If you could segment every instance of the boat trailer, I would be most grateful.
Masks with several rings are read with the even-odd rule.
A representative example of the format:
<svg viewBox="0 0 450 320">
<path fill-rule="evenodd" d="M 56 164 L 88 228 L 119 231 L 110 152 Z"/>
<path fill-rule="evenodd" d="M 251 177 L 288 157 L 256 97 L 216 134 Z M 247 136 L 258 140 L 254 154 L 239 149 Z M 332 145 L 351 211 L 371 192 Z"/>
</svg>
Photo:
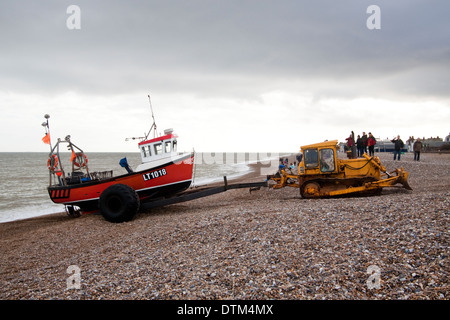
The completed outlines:
<svg viewBox="0 0 450 320">
<path fill-rule="evenodd" d="M 144 212 L 154 208 L 161 207 L 173 204 L 194 200 L 200 198 L 205 197 L 235 189 L 249 188 L 250 192 L 258 190 L 262 187 L 268 187 L 267 180 L 262 182 L 253 182 L 229 184 L 225 175 L 224 178 L 224 184 L 216 186 L 206 186 L 193 187 L 183 192 L 167 197 L 161 197 L 150 201 L 142 202 L 138 205 L 138 212 Z M 66 205 L 66 211 L 69 216 L 76 217 L 81 216 L 81 210 L 78 210 L 72 206 Z M 100 208 L 95 210 L 84 212 L 87 213 L 92 213 L 99 212 Z M 111 221 L 114 222 L 122 222 L 120 221 Z"/>
<path fill-rule="evenodd" d="M 152 201 L 146 202 L 141 204 L 140 210 L 147 210 L 152 208 L 165 206 L 167 205 L 189 201 L 200 198 L 224 192 L 229 190 L 236 189 L 249 188 L 249 191 L 259 190 L 262 187 L 268 187 L 267 181 L 259 182 L 238 183 L 232 184 L 228 184 L 226 175 L 224 178 L 224 185 L 212 187 L 198 187 L 198 189 L 191 189 L 171 197 L 158 199 Z"/>
</svg>

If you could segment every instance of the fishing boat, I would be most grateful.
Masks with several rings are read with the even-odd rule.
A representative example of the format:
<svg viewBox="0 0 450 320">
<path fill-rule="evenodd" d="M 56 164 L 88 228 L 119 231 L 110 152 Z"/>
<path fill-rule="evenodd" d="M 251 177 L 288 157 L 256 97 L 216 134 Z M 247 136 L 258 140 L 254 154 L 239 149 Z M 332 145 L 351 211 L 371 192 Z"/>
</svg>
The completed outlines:
<svg viewBox="0 0 450 320">
<path fill-rule="evenodd" d="M 46 135 L 42 140 L 51 146 L 47 164 L 49 171 L 49 179 L 48 194 L 54 203 L 65 205 L 68 214 L 77 216 L 81 214 L 99 211 L 107 221 L 120 222 L 131 220 L 139 209 L 141 204 L 158 199 L 169 198 L 189 188 L 193 178 L 194 152 L 177 152 L 177 136 L 172 129 L 165 130 L 163 135 L 157 135 L 157 129 L 149 97 L 153 123 L 145 137 L 133 138 L 139 140 L 138 145 L 142 161 L 134 171 L 129 165 L 126 158 L 120 159 L 119 164 L 125 169 L 126 173 L 114 177 L 113 170 L 97 172 L 90 172 L 88 164 L 88 157 L 83 151 L 71 141 L 70 134 L 63 140 L 59 138 L 53 147 L 50 140 L 49 115 L 45 115 L 46 121 L 42 124 L 46 129 Z M 63 166 L 60 155 L 63 143 L 71 153 L 69 168 Z"/>
</svg>

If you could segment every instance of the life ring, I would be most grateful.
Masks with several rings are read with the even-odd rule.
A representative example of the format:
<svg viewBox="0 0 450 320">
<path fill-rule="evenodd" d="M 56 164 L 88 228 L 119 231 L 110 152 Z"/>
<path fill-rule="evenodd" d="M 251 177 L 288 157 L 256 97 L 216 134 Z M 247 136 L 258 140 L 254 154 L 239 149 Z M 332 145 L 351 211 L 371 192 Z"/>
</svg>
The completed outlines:
<svg viewBox="0 0 450 320">
<path fill-rule="evenodd" d="M 47 162 L 48 169 L 51 171 L 55 171 L 56 167 L 57 169 L 58 161 L 58 156 L 55 154 L 54 154 L 50 156 Z"/>
<path fill-rule="evenodd" d="M 87 157 L 84 153 L 80 152 L 79 152 L 75 154 L 75 158 L 73 160 L 73 164 L 78 167 L 84 167 L 87 165 L 88 161 Z"/>
</svg>

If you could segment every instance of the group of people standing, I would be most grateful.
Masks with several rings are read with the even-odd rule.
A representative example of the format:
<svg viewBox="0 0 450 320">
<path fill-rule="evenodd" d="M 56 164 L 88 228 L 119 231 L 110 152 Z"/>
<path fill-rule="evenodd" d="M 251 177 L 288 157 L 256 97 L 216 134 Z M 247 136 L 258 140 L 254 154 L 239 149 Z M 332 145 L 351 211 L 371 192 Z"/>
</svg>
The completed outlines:
<svg viewBox="0 0 450 320">
<path fill-rule="evenodd" d="M 356 142 L 357 156 L 362 157 L 364 153 L 368 152 L 369 156 L 374 156 L 374 149 L 377 141 L 370 131 L 367 136 L 365 132 L 363 132 L 362 135 L 357 135 Z M 404 147 L 404 144 L 399 135 L 391 141 L 394 145 L 394 160 L 400 160 L 401 155 L 401 151 Z M 422 148 L 422 143 L 419 137 L 413 144 L 414 157 L 414 161 L 420 161 L 420 155 Z M 351 136 L 345 139 L 347 140 L 347 145 L 350 150 L 353 145 L 353 131 Z"/>
<path fill-rule="evenodd" d="M 362 136 L 358 135 L 356 140 L 356 144 L 358 157 L 362 157 L 363 153 L 367 153 L 367 148 L 369 152 L 369 156 L 374 156 L 374 150 L 376 142 L 376 140 L 370 131 L 368 135 L 366 135 L 365 131 L 364 133 L 363 131 Z"/>
<path fill-rule="evenodd" d="M 396 156 L 398 156 L 398 160 L 400 160 L 401 150 L 404 146 L 404 144 L 399 135 L 397 137 L 390 141 L 394 143 L 394 160 L 396 160 Z M 417 138 L 417 139 L 413 144 L 414 157 L 414 161 L 420 161 L 420 154 L 422 150 L 423 145 L 420 138 Z"/>
<path fill-rule="evenodd" d="M 374 156 L 374 150 L 376 142 L 376 140 L 374 136 L 373 136 L 371 132 L 370 131 L 368 136 L 364 131 L 361 135 L 357 135 L 356 142 L 357 155 L 358 157 L 362 157 L 364 153 L 365 153 L 369 152 L 369 156 Z M 346 137 L 348 149 L 351 149 L 353 145 L 353 131 L 351 135 L 347 138 Z"/>
</svg>

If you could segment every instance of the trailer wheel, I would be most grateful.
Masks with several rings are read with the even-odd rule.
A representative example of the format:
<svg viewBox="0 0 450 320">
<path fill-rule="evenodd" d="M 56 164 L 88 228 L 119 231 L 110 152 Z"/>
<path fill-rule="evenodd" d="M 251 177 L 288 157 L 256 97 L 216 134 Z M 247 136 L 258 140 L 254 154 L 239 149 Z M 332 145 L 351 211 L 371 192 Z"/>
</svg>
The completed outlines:
<svg viewBox="0 0 450 320">
<path fill-rule="evenodd" d="M 139 199 L 135 191 L 129 186 L 121 184 L 116 184 L 109 187 L 100 195 L 99 204 L 100 211 L 103 217 L 108 221 L 118 223 L 131 220 L 137 212 L 140 204 Z"/>
</svg>

